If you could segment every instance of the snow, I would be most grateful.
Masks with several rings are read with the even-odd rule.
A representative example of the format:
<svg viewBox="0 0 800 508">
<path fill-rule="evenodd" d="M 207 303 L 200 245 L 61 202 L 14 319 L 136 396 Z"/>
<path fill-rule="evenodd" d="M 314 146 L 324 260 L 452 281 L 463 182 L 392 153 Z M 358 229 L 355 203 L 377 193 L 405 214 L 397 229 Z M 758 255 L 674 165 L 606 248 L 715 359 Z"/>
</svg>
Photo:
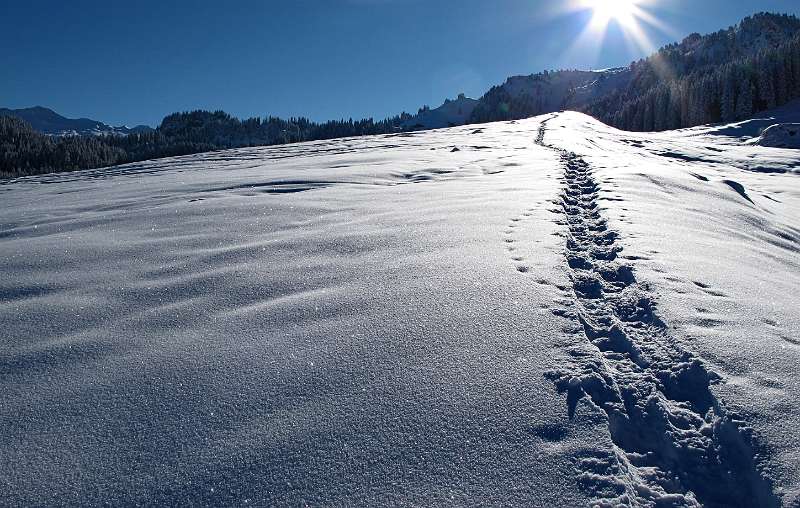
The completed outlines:
<svg viewBox="0 0 800 508">
<path fill-rule="evenodd" d="M 756 464 L 784 498 L 785 507 L 798 502 L 798 452 L 800 445 L 798 400 L 792 395 L 800 389 L 796 375 L 798 356 L 800 265 L 797 254 L 800 249 L 800 194 L 794 173 L 800 162 L 797 152 L 756 147 L 709 135 L 698 136 L 695 129 L 657 134 L 635 134 L 617 131 L 579 114 L 564 114 L 552 122 L 554 142 L 581 155 L 594 167 L 605 197 L 603 205 L 611 225 L 624 240 L 625 254 L 635 259 L 636 278 L 654 290 L 660 316 L 683 347 L 702 359 L 723 381 L 710 387 L 717 399 L 723 402 L 732 418 L 742 420 L 740 426 L 755 434 Z M 696 156 L 701 146 L 704 151 L 702 158 Z"/>
<path fill-rule="evenodd" d="M 800 149 L 800 123 L 788 123 L 786 124 L 775 124 L 768 127 L 762 132 L 760 136 L 753 141 L 753 143 L 762 146 L 782 148 Z"/>
<path fill-rule="evenodd" d="M 796 366 L 800 360 L 798 151 L 761 147 L 718 132 L 729 125 L 655 134 L 623 133 L 576 112 L 524 120 L 413 133 L 224 151 L 90 171 L 23 178 L 0 184 L 0 283 L 2 444 L 0 505 L 144 504 L 509 504 L 571 506 L 624 504 L 690 506 L 722 499 L 718 485 L 733 486 L 742 506 L 792 506 L 800 497 L 800 402 Z M 653 434 L 649 426 L 669 421 L 668 431 Z M 613 405 L 620 393 L 632 404 Z"/>
</svg>

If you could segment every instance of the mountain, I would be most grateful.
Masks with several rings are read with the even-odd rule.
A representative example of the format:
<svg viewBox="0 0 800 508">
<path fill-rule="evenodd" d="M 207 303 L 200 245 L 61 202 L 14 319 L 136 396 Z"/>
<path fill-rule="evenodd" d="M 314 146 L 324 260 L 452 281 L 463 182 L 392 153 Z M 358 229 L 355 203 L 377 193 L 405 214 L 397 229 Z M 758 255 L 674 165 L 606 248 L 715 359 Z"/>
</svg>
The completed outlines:
<svg viewBox="0 0 800 508">
<path fill-rule="evenodd" d="M 73 119 L 67 118 L 50 109 L 39 106 L 29 108 L 19 109 L 12 109 L 0 108 L 0 116 L 13 116 L 21 119 L 30 124 L 33 129 L 44 134 L 55 136 L 74 136 L 79 135 L 83 136 L 102 135 L 127 135 L 133 133 L 149 132 L 153 128 L 143 125 L 130 128 L 126 126 L 113 127 L 99 121 L 85 118 Z"/>
<path fill-rule="evenodd" d="M 462 93 L 454 100 L 446 99 L 444 103 L 438 108 L 431 110 L 426 106 L 420 109 L 417 115 L 405 121 L 402 125 L 405 130 L 432 129 L 462 125 L 468 122 L 471 117 L 474 110 L 479 101 L 475 99 L 468 98 Z"/>
<path fill-rule="evenodd" d="M 577 70 L 547 71 L 526 76 L 515 76 L 508 78 L 504 84 L 493 87 L 479 100 L 470 119 L 471 122 L 478 123 L 501 120 L 518 119 L 585 105 L 604 94 L 622 86 L 626 86 L 632 77 L 629 67 L 605 70 Z"/>
<path fill-rule="evenodd" d="M 680 42 L 664 47 L 653 55 L 625 67 L 598 71 L 562 70 L 509 78 L 504 84 L 493 87 L 480 99 L 469 121 L 476 123 L 523 118 L 568 109 L 587 113 L 615 127 L 636 131 L 666 130 L 715 122 L 747 119 L 752 113 L 774 108 L 800 96 L 800 20 L 794 16 L 761 13 L 744 19 L 735 26 L 708 35 L 692 34 Z"/>
</svg>

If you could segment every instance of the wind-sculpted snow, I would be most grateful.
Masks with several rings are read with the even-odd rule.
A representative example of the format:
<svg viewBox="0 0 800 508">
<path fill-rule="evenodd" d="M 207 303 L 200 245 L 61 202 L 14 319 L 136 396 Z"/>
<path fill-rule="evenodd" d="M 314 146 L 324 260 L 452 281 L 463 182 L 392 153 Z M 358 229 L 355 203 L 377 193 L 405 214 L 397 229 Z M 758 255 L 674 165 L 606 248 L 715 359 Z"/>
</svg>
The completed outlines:
<svg viewBox="0 0 800 508">
<path fill-rule="evenodd" d="M 613 130 L 583 115 L 565 112 L 551 117 L 415 133 L 224 151 L 98 170 L 24 178 L 0 183 L 0 426 L 0 505 L 362 505 L 513 504 L 531 506 L 584 506 L 620 503 L 636 506 L 796 506 L 800 489 L 800 382 L 795 374 L 800 357 L 800 261 L 798 152 L 761 147 L 703 130 L 636 135 Z"/>
</svg>

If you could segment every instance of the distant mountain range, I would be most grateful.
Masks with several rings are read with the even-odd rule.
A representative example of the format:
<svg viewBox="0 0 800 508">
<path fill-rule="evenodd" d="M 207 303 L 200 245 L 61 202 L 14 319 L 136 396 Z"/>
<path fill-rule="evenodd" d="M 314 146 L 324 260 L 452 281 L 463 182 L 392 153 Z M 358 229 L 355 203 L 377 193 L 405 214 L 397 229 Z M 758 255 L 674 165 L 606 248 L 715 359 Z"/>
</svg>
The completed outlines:
<svg viewBox="0 0 800 508">
<path fill-rule="evenodd" d="M 31 108 L 17 109 L 0 108 L 0 116 L 13 116 L 21 119 L 30 124 L 33 129 L 44 134 L 54 136 L 83 136 L 126 135 L 133 133 L 140 133 L 152 131 L 151 127 L 141 125 L 130 128 L 126 126 L 111 126 L 99 121 L 85 118 L 73 119 L 67 118 L 45 107 L 37 106 Z"/>
</svg>

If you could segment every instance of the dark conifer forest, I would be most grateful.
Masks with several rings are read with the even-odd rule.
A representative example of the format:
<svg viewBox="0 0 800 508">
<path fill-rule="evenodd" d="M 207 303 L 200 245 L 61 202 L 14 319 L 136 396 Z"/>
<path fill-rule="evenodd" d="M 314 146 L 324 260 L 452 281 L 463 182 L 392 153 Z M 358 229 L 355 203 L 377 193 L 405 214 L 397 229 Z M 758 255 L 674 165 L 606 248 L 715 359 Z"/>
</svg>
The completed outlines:
<svg viewBox="0 0 800 508">
<path fill-rule="evenodd" d="M 280 119 L 275 117 L 240 120 L 224 112 L 193 111 L 166 116 L 158 128 L 150 132 L 136 133 L 125 136 L 48 136 L 35 131 L 28 123 L 11 116 L 0 116 L 0 179 L 60 171 L 69 171 L 110 166 L 132 162 L 232 148 L 252 146 L 264 146 L 316 140 L 389 133 L 399 130 L 402 122 L 411 117 L 406 114 L 380 121 L 369 119 L 355 121 L 351 119 L 316 123 L 305 118 Z"/>
<path fill-rule="evenodd" d="M 650 57 L 634 62 L 625 68 L 591 73 L 566 70 L 545 72 L 520 78 L 527 80 L 528 86 L 520 92 L 505 85 L 496 86 L 487 92 L 473 112 L 471 122 L 478 123 L 525 118 L 564 109 L 584 112 L 608 124 L 624 130 L 637 131 L 658 131 L 689 127 L 710 123 L 743 120 L 758 112 L 775 108 L 800 97 L 800 20 L 794 16 L 762 13 L 746 18 L 736 26 L 708 35 L 692 34 L 681 42 L 664 47 Z M 557 86 L 571 80 L 576 84 L 559 101 L 553 103 L 553 95 L 558 93 Z"/>
<path fill-rule="evenodd" d="M 650 58 L 631 64 L 633 78 L 629 87 L 617 91 L 589 105 L 584 111 L 608 124 L 629 131 L 660 131 L 720 122 L 731 122 L 749 118 L 755 113 L 775 108 L 800 97 L 800 20 L 792 16 L 757 15 L 744 21 L 737 27 L 704 37 L 695 35 L 678 44 L 666 47 Z M 769 34 L 776 36 L 772 41 L 766 39 Z"/>
</svg>

